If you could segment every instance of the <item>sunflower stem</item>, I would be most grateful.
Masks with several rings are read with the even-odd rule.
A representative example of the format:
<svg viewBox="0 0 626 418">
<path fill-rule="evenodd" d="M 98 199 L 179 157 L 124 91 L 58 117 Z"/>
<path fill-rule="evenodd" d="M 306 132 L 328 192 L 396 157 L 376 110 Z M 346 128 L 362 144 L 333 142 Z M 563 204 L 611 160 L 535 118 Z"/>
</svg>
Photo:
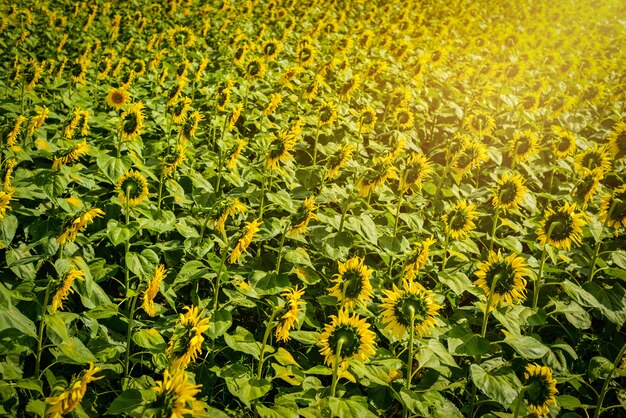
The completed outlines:
<svg viewBox="0 0 626 418">
<path fill-rule="evenodd" d="M 281 308 L 279 307 L 273 307 L 272 314 L 270 318 L 266 327 L 260 352 L 259 357 L 259 361 L 257 369 L 257 379 L 261 380 L 262 376 L 262 368 L 264 360 L 265 349 L 267 345 L 267 341 L 271 332 L 274 327 L 274 320 L 277 314 Z"/>
<path fill-rule="evenodd" d="M 129 377 L 130 373 L 130 356 L 131 338 L 133 326 L 133 319 L 137 300 L 137 296 L 133 296 L 131 299 L 131 303 L 129 309 L 128 316 L 127 320 L 128 320 L 127 336 L 126 341 L 125 366 L 124 368 L 125 372 L 125 377 Z"/>
<path fill-rule="evenodd" d="M 128 321 L 127 336 L 125 358 L 125 362 L 124 373 L 125 377 L 129 377 L 130 355 L 130 341 L 133 322 L 133 317 L 137 298 L 134 296 L 129 300 Z M 130 238 L 125 239 L 125 254 L 124 258 L 125 262 L 125 299 L 128 299 L 130 288 L 130 271 L 128 263 L 128 255 L 130 251 Z M 127 187 L 125 194 L 125 224 L 127 228 L 130 221 L 130 206 L 129 201 L 130 191 L 130 187 Z"/>
<path fill-rule="evenodd" d="M 350 200 L 349 198 L 345 201 L 344 202 L 344 206 L 342 210 L 342 213 L 339 226 L 338 231 L 340 234 L 342 232 L 345 219 L 345 217 L 349 208 L 350 204 Z"/>
<path fill-rule="evenodd" d="M 219 289 L 220 285 L 221 273 L 225 264 L 225 261 L 229 251 L 230 247 L 229 242 L 228 242 L 224 231 L 223 238 L 226 243 L 226 247 L 223 250 L 223 252 L 218 269 L 214 290 L 213 309 L 214 313 L 217 313 Z"/>
<path fill-rule="evenodd" d="M 286 223 L 284 228 L 279 247 L 278 251 L 278 255 L 276 267 L 276 274 L 279 274 L 281 262 L 282 260 L 282 252 L 286 235 L 290 224 Z"/>
<path fill-rule="evenodd" d="M 497 229 L 497 225 L 499 218 L 500 213 L 500 209 L 496 208 L 493 220 L 493 224 L 491 233 L 491 237 L 489 247 L 489 253 L 493 252 L 493 248 L 495 241 L 495 237 Z"/>
<path fill-rule="evenodd" d="M 523 400 L 523 396 L 526 390 L 526 386 L 523 386 L 518 396 L 515 409 L 513 418 L 517 418 L 519 414 L 520 407 L 521 405 Z"/>
<path fill-rule="evenodd" d="M 404 194 L 401 191 L 400 194 L 396 207 L 395 218 L 394 222 L 393 235 L 394 239 L 396 237 L 398 224 L 402 201 L 403 201 Z"/>
<path fill-rule="evenodd" d="M 613 199 L 613 201 L 611 205 L 604 221 L 601 228 L 600 232 L 600 236 L 596 245 L 595 249 L 594 254 L 591 261 L 589 275 L 588 273 L 587 281 L 591 281 L 594 275 L 597 271 L 595 269 L 597 258 L 599 254 L 603 241 L 602 240 L 602 234 L 604 231 L 615 207 L 617 203 L 617 199 Z"/>
<path fill-rule="evenodd" d="M 344 339 L 343 337 L 338 340 L 337 347 L 337 352 L 335 357 L 335 361 L 333 365 L 333 369 L 331 389 L 331 397 L 335 397 L 337 383 L 338 381 L 338 369 L 339 363 L 341 359 L 341 353 L 342 347 L 344 343 Z"/>
<path fill-rule="evenodd" d="M 24 79 L 22 76 L 21 84 L 20 103 L 20 115 L 23 115 L 24 111 L 24 102 L 25 88 L 25 84 Z"/>
<path fill-rule="evenodd" d="M 435 195 L 432 201 L 436 202 L 438 198 L 443 185 L 443 183 L 447 174 L 449 170 L 449 163 L 446 158 L 446 164 L 443 171 L 441 176 L 439 179 L 436 191 L 435 190 Z"/>
<path fill-rule="evenodd" d="M 412 374 L 413 358 L 414 334 L 415 328 L 414 324 L 415 320 L 415 310 L 413 306 L 409 306 L 410 316 L 410 322 L 409 337 L 408 352 L 407 373 L 406 386 L 408 391 L 412 390 L 411 389 Z"/>
<path fill-rule="evenodd" d="M 49 299 L 50 293 L 50 282 L 48 282 L 45 293 L 44 300 L 42 307 L 42 312 L 41 319 L 39 324 L 37 344 L 35 368 L 34 377 L 39 380 L 39 375 L 40 369 L 41 359 L 43 340 L 43 336 L 45 325 L 45 317 Z"/>
<path fill-rule="evenodd" d="M 599 396 L 598 401 L 594 413 L 594 418 L 598 418 L 603 410 L 602 406 L 606 393 L 608 389 L 608 386 L 612 378 L 614 372 L 618 367 L 618 365 L 621 359 L 626 352 L 626 344 L 624 344 L 621 349 L 614 361 L 613 367 L 608 373 Z"/>
<path fill-rule="evenodd" d="M 320 126 L 319 119 L 316 125 L 316 133 L 314 142 L 313 153 L 313 160 L 312 165 L 314 166 L 316 165 L 317 157 L 317 150 L 319 137 L 320 131 Z"/>
<path fill-rule="evenodd" d="M 221 184 L 222 176 L 223 153 L 222 145 L 227 125 L 227 121 L 228 119 L 225 115 L 221 134 L 219 144 L 217 144 L 218 150 L 218 178 L 216 188 L 218 192 Z"/>
<path fill-rule="evenodd" d="M 446 229 L 444 244 L 443 253 L 443 257 L 441 266 L 440 271 L 444 271 L 446 266 L 447 260 L 448 249 L 449 241 L 449 233 Z"/>
<path fill-rule="evenodd" d="M 541 281 L 543 273 L 543 270 L 545 263 L 547 255 L 547 243 L 550 238 L 554 228 L 557 223 L 553 222 L 550 226 L 547 232 L 546 240 L 543 246 L 542 255 L 537 276 L 534 285 L 533 305 L 532 306 L 533 309 L 537 308 L 540 290 L 541 288 Z"/>
<path fill-rule="evenodd" d="M 162 168 L 159 180 L 158 200 L 157 201 L 157 209 L 160 210 L 162 201 L 162 193 L 163 187 L 164 173 Z"/>
</svg>

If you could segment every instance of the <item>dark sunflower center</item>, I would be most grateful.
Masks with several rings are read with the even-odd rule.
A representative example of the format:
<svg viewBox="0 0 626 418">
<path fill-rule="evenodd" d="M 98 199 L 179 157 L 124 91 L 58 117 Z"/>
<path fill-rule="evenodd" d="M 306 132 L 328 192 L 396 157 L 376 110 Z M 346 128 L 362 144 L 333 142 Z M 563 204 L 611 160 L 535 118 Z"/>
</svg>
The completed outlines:
<svg viewBox="0 0 626 418">
<path fill-rule="evenodd" d="M 74 77 L 78 77 L 83 73 L 83 69 L 82 65 L 78 64 L 76 64 L 72 67 L 71 72 L 71 73 Z"/>
<path fill-rule="evenodd" d="M 524 98 L 523 103 L 523 107 L 528 110 L 534 107 L 536 101 L 534 97 L 532 96 L 528 96 Z"/>
<path fill-rule="evenodd" d="M 339 341 L 343 339 L 340 356 L 342 358 L 350 357 L 357 353 L 361 345 L 358 330 L 354 327 L 350 325 L 340 325 L 335 328 L 329 338 L 329 345 L 334 355 L 338 355 L 338 349 Z"/>
<path fill-rule="evenodd" d="M 499 187 L 498 192 L 499 199 L 502 204 L 510 204 L 514 202 L 518 194 L 518 185 L 513 182 L 505 182 Z"/>
<path fill-rule="evenodd" d="M 598 94 L 599 92 L 597 88 L 598 87 L 592 86 L 585 90 L 583 97 L 586 100 L 591 100 L 595 98 Z"/>
<path fill-rule="evenodd" d="M 367 125 L 372 123 L 373 121 L 373 116 L 371 112 L 367 112 L 365 113 L 364 113 L 362 118 L 363 122 L 363 124 L 365 124 Z"/>
<path fill-rule="evenodd" d="M 184 102 L 180 102 L 182 103 L 178 103 L 174 108 L 174 112 L 173 113 L 177 116 L 181 116 L 185 109 L 185 104 Z"/>
<path fill-rule="evenodd" d="M 139 73 L 143 71 L 144 67 L 142 62 L 136 62 L 134 66 L 134 72 Z"/>
<path fill-rule="evenodd" d="M 547 220 L 545 226 L 545 231 L 547 235 L 552 227 L 552 231 L 549 236 L 549 240 L 561 241 L 566 240 L 570 238 L 573 231 L 573 220 L 570 214 L 566 213 L 558 212 L 551 215 Z"/>
<path fill-rule="evenodd" d="M 264 53 L 269 56 L 273 56 L 276 51 L 276 44 L 272 43 L 267 43 L 264 49 Z"/>
<path fill-rule="evenodd" d="M 320 120 L 323 122 L 329 122 L 333 115 L 332 109 L 330 107 L 326 106 L 320 109 Z"/>
<path fill-rule="evenodd" d="M 424 167 L 421 163 L 414 163 L 413 165 L 406 170 L 406 179 L 407 183 L 413 183 L 417 181 L 422 175 Z"/>
<path fill-rule="evenodd" d="M 141 196 L 142 185 L 140 181 L 134 177 L 130 177 L 124 179 L 121 184 L 121 189 L 128 198 L 129 200 L 137 198 Z"/>
<path fill-rule="evenodd" d="M 217 98 L 217 102 L 219 106 L 224 106 L 228 99 L 228 95 L 226 94 L 218 94 Z"/>
<path fill-rule="evenodd" d="M 449 217 L 451 230 L 456 231 L 460 231 L 464 230 L 467 226 L 468 222 L 468 214 L 462 210 L 456 209 L 452 211 Z"/>
<path fill-rule="evenodd" d="M 312 58 L 312 51 L 310 48 L 306 47 L 300 51 L 300 55 L 299 57 L 301 62 L 306 62 Z"/>
<path fill-rule="evenodd" d="M 344 282 L 345 290 L 345 294 L 346 298 L 351 299 L 356 299 L 360 296 L 363 289 L 363 278 L 360 271 L 358 270 L 349 269 L 343 273 L 342 277 Z"/>
<path fill-rule="evenodd" d="M 398 113 L 397 120 L 399 124 L 405 124 L 409 121 L 409 117 L 408 113 L 403 111 Z"/>
<path fill-rule="evenodd" d="M 112 101 L 116 104 L 120 104 L 124 103 L 124 96 L 122 93 L 118 92 L 114 92 L 111 97 Z"/>
<path fill-rule="evenodd" d="M 557 148 L 560 152 L 564 152 L 566 151 L 570 148 L 571 144 L 571 138 L 565 136 L 560 138 Z"/>
<path fill-rule="evenodd" d="M 518 141 L 516 145 L 516 151 L 518 155 L 524 155 L 529 151 L 530 147 L 530 143 L 529 139 L 525 136 L 522 136 Z"/>
<path fill-rule="evenodd" d="M 419 325 L 427 318 L 427 305 L 420 295 L 416 294 L 405 294 L 397 299 L 393 309 L 395 318 L 398 323 L 406 327 L 410 327 L 411 311 L 413 311 L 414 325 Z"/>
<path fill-rule="evenodd" d="M 254 61 L 250 63 L 247 68 L 248 74 L 251 76 L 255 76 L 259 74 L 260 72 L 260 64 L 256 61 Z"/>
<path fill-rule="evenodd" d="M 138 123 L 137 116 L 134 114 L 130 114 L 125 121 L 123 127 L 124 132 L 127 134 L 131 134 L 137 131 Z"/>
<path fill-rule="evenodd" d="M 483 129 L 487 124 L 487 120 L 486 116 L 482 115 L 477 115 L 473 120 L 473 127 L 480 130 L 481 129 Z"/>
<path fill-rule="evenodd" d="M 170 100 L 177 96 L 178 95 L 180 91 L 180 87 L 179 86 L 175 86 L 177 87 L 172 88 L 169 93 L 168 97 Z"/>
<path fill-rule="evenodd" d="M 269 158 L 274 159 L 281 157 L 285 152 L 285 145 L 284 141 L 280 139 L 275 139 L 272 143 L 270 147 Z"/>
<path fill-rule="evenodd" d="M 296 214 L 294 215 L 292 223 L 294 225 L 299 225 L 305 221 L 306 221 L 307 217 L 308 217 L 309 211 L 304 205 L 301 205 Z"/>
<path fill-rule="evenodd" d="M 530 404 L 536 406 L 543 406 L 550 397 L 549 387 L 548 383 L 544 378 L 540 376 L 535 375 L 530 377 L 526 386 L 526 390 L 525 395 L 529 403 Z"/>
<path fill-rule="evenodd" d="M 187 69 L 187 67 L 185 63 L 181 63 L 177 68 L 177 70 L 176 72 L 178 76 L 182 76 L 185 72 Z"/>
<path fill-rule="evenodd" d="M 486 273 L 485 280 L 490 289 L 493 285 L 494 281 L 497 281 L 493 292 L 501 294 L 507 293 L 515 287 L 515 272 L 513 266 L 504 261 L 500 261 L 491 265 Z"/>
<path fill-rule="evenodd" d="M 617 146 L 621 153 L 622 153 L 626 152 L 626 131 L 624 131 L 617 135 L 616 141 L 615 141 Z"/>
<path fill-rule="evenodd" d="M 622 222 L 621 221 L 626 218 L 626 192 L 622 192 L 611 198 L 609 202 L 609 206 L 608 210 L 610 210 L 610 207 L 613 206 L 613 210 L 610 217 L 613 220 Z"/>
<path fill-rule="evenodd" d="M 431 57 L 431 61 L 434 62 L 436 62 L 440 60 L 442 56 L 442 55 L 441 51 L 434 51 Z"/>
</svg>

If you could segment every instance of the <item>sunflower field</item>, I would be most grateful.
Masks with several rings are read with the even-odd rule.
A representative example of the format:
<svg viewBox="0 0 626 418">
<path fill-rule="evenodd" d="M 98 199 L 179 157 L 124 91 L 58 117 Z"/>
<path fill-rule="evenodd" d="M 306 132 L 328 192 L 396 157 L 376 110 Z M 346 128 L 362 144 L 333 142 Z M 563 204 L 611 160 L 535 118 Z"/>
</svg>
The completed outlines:
<svg viewBox="0 0 626 418">
<path fill-rule="evenodd" d="M 259 417 L 263 418 L 486 417 L 626 417 L 626 3 L 620 0 L 420 1 L 382 0 L 130 0 L 126 1 L 0 0 L 0 417 Z"/>
</svg>

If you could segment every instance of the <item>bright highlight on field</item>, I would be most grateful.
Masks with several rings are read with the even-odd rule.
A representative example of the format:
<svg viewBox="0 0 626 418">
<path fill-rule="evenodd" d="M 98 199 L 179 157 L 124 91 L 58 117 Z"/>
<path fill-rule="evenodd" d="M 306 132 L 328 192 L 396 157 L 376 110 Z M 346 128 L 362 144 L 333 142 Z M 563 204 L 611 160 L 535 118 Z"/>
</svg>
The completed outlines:
<svg viewBox="0 0 626 418">
<path fill-rule="evenodd" d="M 214 2 L 197 0 L 133 1 L 0 0 L 0 139 L 0 415 L 15 417 L 259 417 L 263 418 L 488 417 L 620 417 L 625 415 L 626 323 L 626 6 L 620 1 L 326 1 L 263 0 Z"/>
</svg>

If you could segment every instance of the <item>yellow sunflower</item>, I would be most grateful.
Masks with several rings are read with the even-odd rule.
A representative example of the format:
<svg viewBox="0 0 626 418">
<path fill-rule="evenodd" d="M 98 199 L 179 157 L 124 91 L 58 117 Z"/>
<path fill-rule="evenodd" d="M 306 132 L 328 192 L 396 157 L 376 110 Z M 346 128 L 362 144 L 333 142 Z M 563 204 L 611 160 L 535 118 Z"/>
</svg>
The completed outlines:
<svg viewBox="0 0 626 418">
<path fill-rule="evenodd" d="M 584 202 L 584 203 L 588 203 L 593 197 L 600 183 L 602 177 L 596 173 L 591 172 L 587 172 L 580 177 L 573 191 L 573 195 Z"/>
<path fill-rule="evenodd" d="M 375 127 L 377 119 L 377 115 L 375 110 L 371 107 L 366 107 L 361 111 L 359 119 L 359 133 L 368 133 L 373 131 Z"/>
<path fill-rule="evenodd" d="M 315 204 L 315 196 L 310 196 L 305 199 L 295 215 L 291 221 L 292 226 L 288 234 L 292 236 L 298 236 L 306 231 L 306 230 L 311 219 L 317 219 L 317 215 L 314 213 L 317 208 Z"/>
<path fill-rule="evenodd" d="M 573 133 L 561 127 L 555 125 L 552 127 L 553 141 L 553 149 L 554 155 L 556 159 L 562 159 L 574 153 L 576 149 L 576 139 Z"/>
<path fill-rule="evenodd" d="M 162 171 L 164 179 L 165 178 L 172 176 L 176 171 L 180 165 L 184 162 L 186 155 L 187 148 L 182 145 L 178 145 L 175 150 L 173 154 L 167 155 L 165 162 L 164 160 Z"/>
<path fill-rule="evenodd" d="M 92 361 L 88 369 L 83 372 L 79 378 L 74 378 L 68 388 L 58 395 L 45 398 L 46 409 L 45 416 L 56 418 L 64 416 L 74 410 L 82 400 L 86 392 L 87 384 L 105 377 L 101 376 L 96 377 L 95 375 L 102 370 L 100 367 L 95 367 Z"/>
<path fill-rule="evenodd" d="M 130 106 L 131 107 L 126 112 L 122 113 L 121 118 L 122 140 L 131 140 L 140 135 L 142 131 L 143 127 L 144 114 L 143 113 L 144 104 L 142 102 L 138 102 Z"/>
<path fill-rule="evenodd" d="M 478 264 L 478 270 L 474 273 L 478 279 L 474 283 L 484 291 L 486 298 L 491 297 L 491 308 L 498 306 L 504 306 L 505 303 L 512 304 L 518 304 L 525 300 L 526 296 L 526 286 L 529 273 L 525 259 L 514 253 L 505 257 L 498 251 L 498 253 L 491 251 L 487 261 Z"/>
<path fill-rule="evenodd" d="M 338 111 L 337 109 L 337 105 L 331 102 L 324 101 L 318 106 L 317 117 L 319 126 L 329 125 L 333 123 L 337 116 Z"/>
<path fill-rule="evenodd" d="M 416 277 L 418 273 L 425 265 L 428 259 L 430 247 L 437 241 L 431 236 L 423 241 L 416 243 L 414 249 L 405 262 L 404 273 L 406 280 L 412 280 Z"/>
<path fill-rule="evenodd" d="M 474 111 L 465 119 L 464 126 L 467 131 L 475 135 L 480 137 L 491 134 L 495 130 L 496 126 L 495 120 L 492 116 L 487 113 L 483 111 Z"/>
<path fill-rule="evenodd" d="M 532 132 L 528 130 L 521 132 L 515 132 L 514 137 L 509 142 L 509 149 L 508 153 L 511 159 L 516 163 L 526 162 L 528 159 L 537 154 L 538 150 L 539 138 Z"/>
<path fill-rule="evenodd" d="M 183 307 L 184 313 L 180 313 L 167 349 L 165 353 L 170 360 L 171 370 L 181 369 L 185 369 L 190 362 L 195 361 L 202 351 L 202 345 L 204 338 L 202 334 L 209 329 L 209 318 L 202 318 L 204 315 L 204 311 L 199 311 L 198 307 L 192 305 Z"/>
<path fill-rule="evenodd" d="M 216 211 L 215 210 L 216 215 L 213 221 L 215 228 L 223 234 L 225 231 L 225 222 L 229 217 L 234 218 L 234 216 L 240 213 L 244 213 L 247 209 L 246 205 L 240 202 L 238 198 L 228 197 L 220 202 L 217 206 Z"/>
<path fill-rule="evenodd" d="M 88 154 L 89 150 L 89 146 L 85 139 L 70 150 L 55 158 L 51 169 L 55 171 L 59 170 L 62 165 L 66 165 L 72 162 L 76 162 L 83 156 Z"/>
<path fill-rule="evenodd" d="M 373 270 L 364 265 L 364 258 L 354 257 L 343 263 L 339 261 L 338 272 L 331 282 L 335 284 L 329 290 L 329 295 L 335 297 L 341 305 L 347 308 L 351 308 L 358 304 L 363 304 L 370 301 L 373 297 L 373 289 L 370 282 L 370 277 Z"/>
<path fill-rule="evenodd" d="M 266 65 L 264 61 L 258 58 L 250 58 L 246 63 L 244 67 L 245 73 L 246 78 L 250 80 L 256 80 L 261 79 L 265 75 L 266 69 Z"/>
<path fill-rule="evenodd" d="M 255 234 L 260 230 L 261 221 L 258 219 L 256 219 L 251 222 L 247 222 L 243 233 L 241 237 L 232 252 L 229 260 L 231 264 L 236 263 L 241 256 L 247 249 L 253 239 Z"/>
<path fill-rule="evenodd" d="M 116 186 L 118 193 L 118 198 L 123 202 L 128 201 L 129 206 L 138 206 L 144 199 L 148 197 L 148 182 L 140 173 L 131 169 L 125 174 L 119 177 Z"/>
<path fill-rule="evenodd" d="M 472 204 L 468 204 L 467 200 L 463 199 L 450 209 L 448 213 L 441 217 L 445 224 L 446 232 L 452 239 L 464 239 L 468 237 L 470 231 L 476 228 L 476 226 L 473 221 L 477 218 L 476 206 Z"/>
<path fill-rule="evenodd" d="M 361 318 L 356 314 L 350 314 L 346 308 L 340 309 L 337 316 L 330 315 L 331 323 L 325 325 L 324 331 L 319 338 L 320 352 L 325 358 L 325 364 L 332 368 L 338 364 L 342 371 L 347 371 L 349 360 L 353 358 L 365 362 L 375 353 L 376 338 L 376 334 L 370 330 L 370 325 L 365 318 Z"/>
<path fill-rule="evenodd" d="M 328 158 L 326 177 L 330 180 L 337 178 L 339 174 L 339 171 L 343 168 L 350 158 L 354 151 L 354 147 L 350 144 L 344 143 L 338 151 L 334 154 Z"/>
<path fill-rule="evenodd" d="M 266 166 L 269 170 L 273 170 L 279 168 L 280 163 L 286 163 L 292 159 L 291 153 L 294 148 L 296 140 L 296 136 L 292 134 L 289 130 L 282 130 L 269 145 L 269 151 L 266 158 Z"/>
<path fill-rule="evenodd" d="M 226 166 L 228 169 L 233 170 L 237 166 L 237 162 L 244 148 L 247 144 L 247 142 L 241 139 L 238 139 L 235 145 L 231 149 L 228 154 Z"/>
<path fill-rule="evenodd" d="M 275 333 L 277 343 L 281 341 L 286 342 L 290 339 L 289 331 L 293 328 L 295 323 L 299 322 L 298 314 L 303 311 L 303 307 L 307 303 L 300 299 L 304 296 L 304 289 L 298 289 L 298 285 L 293 289 L 286 289 L 280 295 L 286 300 L 285 307 L 287 311 L 279 318 Z"/>
<path fill-rule="evenodd" d="M 411 328 L 411 319 L 413 319 L 414 330 L 422 337 L 426 336 L 430 334 L 430 329 L 435 327 L 437 324 L 435 317 L 439 315 L 438 311 L 443 307 L 435 302 L 431 291 L 427 290 L 420 284 L 411 280 L 404 280 L 400 290 L 394 283 L 391 291 L 383 289 L 382 292 L 387 296 L 382 301 L 381 308 L 383 308 L 381 322 L 385 327 L 385 331 L 389 331 L 395 337 L 402 339 L 406 331 Z"/>
<path fill-rule="evenodd" d="M 274 39 L 270 39 L 263 44 L 261 48 L 261 51 L 265 57 L 267 59 L 271 61 L 275 60 L 277 56 L 280 52 L 282 48 L 282 43 L 278 40 Z"/>
<path fill-rule="evenodd" d="M 58 310 L 63 310 L 63 303 L 73 291 L 71 286 L 76 279 L 80 280 L 84 280 L 85 276 L 84 272 L 78 269 L 73 268 L 66 274 L 64 278 L 59 284 L 54 294 L 50 308 L 52 313 L 54 313 Z"/>
<path fill-rule="evenodd" d="M 156 269 L 152 277 L 148 282 L 147 286 L 143 294 L 142 308 L 149 316 L 154 317 L 158 314 L 155 308 L 154 300 L 159 290 L 160 285 L 166 275 L 165 265 L 160 264 Z"/>
<path fill-rule="evenodd" d="M 187 118 L 187 114 L 191 107 L 192 100 L 188 97 L 182 97 L 173 105 L 169 109 L 171 113 L 172 117 L 172 122 L 178 125 L 183 124 Z"/>
<path fill-rule="evenodd" d="M 603 197 L 598 218 L 609 227 L 614 227 L 616 236 L 621 226 L 626 226 L 626 183 L 620 187 L 616 189 L 610 194 Z"/>
<path fill-rule="evenodd" d="M 413 128 L 414 123 L 414 119 L 413 112 L 407 107 L 398 107 L 393 114 L 392 117 L 394 124 L 399 130 L 407 130 Z"/>
<path fill-rule="evenodd" d="M 121 88 L 113 88 L 115 89 L 110 89 L 106 97 L 106 104 L 110 107 L 116 110 L 122 109 L 129 101 L 130 97 L 129 93 L 125 89 Z"/>
<path fill-rule="evenodd" d="M 482 142 L 469 140 L 465 142 L 459 151 L 454 157 L 453 168 L 459 176 L 463 177 L 470 173 L 475 168 L 480 167 L 483 163 L 489 159 L 486 146 Z"/>
<path fill-rule="evenodd" d="M 575 203 L 571 204 L 566 202 L 555 211 L 551 208 L 547 209 L 539 227 L 537 231 L 538 240 L 543 245 L 549 244 L 559 249 L 570 250 L 572 243 L 580 246 L 582 239 L 582 228 L 586 223 L 584 213 L 575 213 L 577 208 Z"/>
<path fill-rule="evenodd" d="M 163 376 L 163 381 L 156 381 L 156 386 L 152 389 L 156 395 L 156 400 L 152 402 L 148 408 L 153 410 L 159 416 L 171 418 L 182 418 L 186 416 L 199 414 L 203 409 L 198 402 L 195 397 L 201 391 L 201 385 L 196 385 L 189 382 L 187 373 L 184 369 L 180 368 L 176 370 L 165 370 Z"/>
<path fill-rule="evenodd" d="M 559 392 L 556 388 L 557 383 L 552 374 L 552 370 L 548 367 L 535 364 L 527 364 L 524 375 L 526 382 L 524 396 L 528 403 L 530 411 L 538 417 L 543 417 L 550 414 L 549 405 L 556 406 L 557 404 L 555 395 Z"/>
<path fill-rule="evenodd" d="M 623 158 L 626 154 L 626 121 L 622 121 L 616 125 L 609 135 L 608 134 L 608 139 L 610 148 L 613 153 L 615 158 Z"/>
<path fill-rule="evenodd" d="M 414 187 L 418 189 L 421 189 L 423 181 L 432 174 L 432 164 L 427 157 L 422 154 L 415 153 L 407 159 L 404 171 L 400 180 L 399 188 L 401 192 L 406 192 L 409 188 Z"/>
<path fill-rule="evenodd" d="M 10 202 L 16 199 L 13 199 L 13 192 L 10 192 L 0 191 L 0 222 L 5 217 L 7 212 L 10 211 Z"/>
<path fill-rule="evenodd" d="M 513 174 L 506 172 L 498 179 L 496 188 L 493 193 L 492 203 L 494 207 L 504 210 L 515 209 L 520 205 L 527 191 L 527 188 L 524 184 L 524 179 L 522 175 L 518 174 Z"/>
<path fill-rule="evenodd" d="M 575 157 L 574 162 L 574 166 L 579 175 L 583 175 L 587 172 L 590 172 L 599 176 L 603 177 L 606 172 L 610 170 L 612 158 L 608 150 L 605 146 L 600 146 L 596 144 L 593 148 L 590 147 L 585 150 L 578 153 Z"/>
<path fill-rule="evenodd" d="M 398 179 L 396 168 L 392 165 L 392 161 L 386 158 L 375 158 L 373 167 L 367 169 L 364 175 L 357 185 L 360 196 L 367 196 L 372 191 L 379 187 L 389 179 Z"/>
<path fill-rule="evenodd" d="M 102 217 L 105 213 L 100 209 L 96 208 L 92 208 L 83 214 L 75 218 L 70 225 L 57 239 L 58 243 L 62 245 L 68 242 L 74 242 L 78 233 L 82 231 L 89 225 L 94 222 L 95 218 Z"/>
</svg>

